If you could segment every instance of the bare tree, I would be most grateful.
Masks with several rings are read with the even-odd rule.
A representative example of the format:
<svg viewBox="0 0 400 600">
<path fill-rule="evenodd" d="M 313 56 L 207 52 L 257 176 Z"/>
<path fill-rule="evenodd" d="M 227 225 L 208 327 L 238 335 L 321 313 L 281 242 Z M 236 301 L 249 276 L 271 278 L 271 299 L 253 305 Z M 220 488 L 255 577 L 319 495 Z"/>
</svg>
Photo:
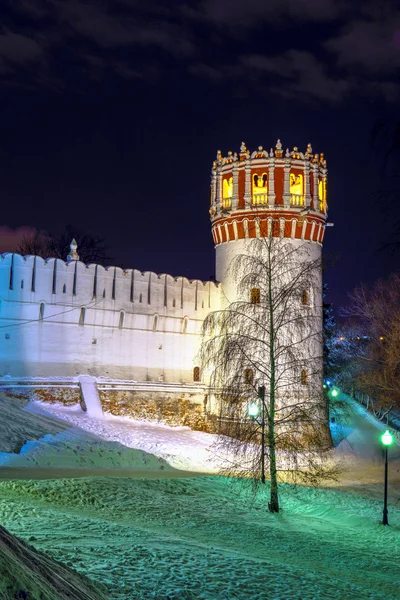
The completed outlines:
<svg viewBox="0 0 400 600">
<path fill-rule="evenodd" d="M 201 356 L 204 373 L 209 379 L 210 395 L 217 404 L 219 415 L 219 444 L 230 456 L 227 473 L 251 476 L 255 481 L 266 481 L 263 476 L 265 468 L 269 469 L 270 487 L 269 511 L 279 512 L 278 479 L 316 483 L 322 477 L 333 476 L 335 470 L 323 460 L 330 448 L 327 408 L 322 390 L 322 308 L 321 265 L 310 244 L 296 240 L 292 242 L 269 235 L 261 230 L 261 238 L 249 240 L 246 252 L 235 257 L 229 267 L 229 276 L 236 281 L 236 301 L 226 303 L 226 307 L 209 315 L 204 322 Z M 256 403 L 259 409 L 257 418 L 251 420 L 248 413 L 251 403 Z"/>
<path fill-rule="evenodd" d="M 17 252 L 22 255 L 33 255 L 40 256 L 45 259 L 51 257 L 57 258 L 65 260 L 70 251 L 70 243 L 74 238 L 78 245 L 78 252 L 81 261 L 87 264 L 93 263 L 105 265 L 112 259 L 108 254 L 107 246 L 105 240 L 97 234 L 88 233 L 84 233 L 80 231 L 72 225 L 68 225 L 56 234 L 52 234 L 36 233 L 33 237 L 23 239 L 17 249 Z"/>
<path fill-rule="evenodd" d="M 394 273 L 386 280 L 380 280 L 371 288 L 362 285 L 350 295 L 350 306 L 343 311 L 343 315 L 352 318 L 356 323 L 342 339 L 341 349 L 348 362 L 352 366 L 353 376 L 356 387 L 378 401 L 380 406 L 389 410 L 394 407 L 400 408 L 400 390 L 399 386 L 400 372 L 400 276 Z M 357 326 L 358 336 L 354 333 Z"/>
</svg>

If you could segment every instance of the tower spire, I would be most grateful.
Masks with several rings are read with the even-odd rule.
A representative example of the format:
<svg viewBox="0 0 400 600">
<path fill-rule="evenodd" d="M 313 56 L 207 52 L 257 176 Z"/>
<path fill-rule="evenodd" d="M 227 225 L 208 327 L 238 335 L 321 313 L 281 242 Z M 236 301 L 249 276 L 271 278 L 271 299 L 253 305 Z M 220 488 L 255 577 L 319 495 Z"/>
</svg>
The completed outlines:
<svg viewBox="0 0 400 600">
<path fill-rule="evenodd" d="M 67 256 L 67 263 L 69 263 L 73 261 L 79 261 L 79 256 L 77 252 L 77 243 L 75 239 L 76 238 L 73 238 L 70 245 L 70 252 Z"/>
</svg>

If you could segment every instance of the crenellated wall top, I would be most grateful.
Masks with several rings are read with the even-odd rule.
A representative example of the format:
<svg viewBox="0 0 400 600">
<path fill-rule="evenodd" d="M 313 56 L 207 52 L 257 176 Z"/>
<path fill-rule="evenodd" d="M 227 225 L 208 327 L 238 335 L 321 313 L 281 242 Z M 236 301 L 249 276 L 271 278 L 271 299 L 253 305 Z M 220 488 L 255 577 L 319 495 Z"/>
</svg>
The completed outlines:
<svg viewBox="0 0 400 600">
<path fill-rule="evenodd" d="M 45 259 L 33 255 L 23 256 L 13 253 L 0 254 L 0 299 L 11 301 L 40 302 L 55 304 L 70 304 L 84 306 L 94 302 L 98 308 L 131 311 L 134 303 L 142 311 L 168 311 L 172 309 L 194 312 L 208 308 L 212 299 L 216 299 L 220 293 L 219 284 L 214 281 L 190 280 L 185 277 L 177 277 L 167 274 L 159 274 L 150 271 L 142 272 L 136 269 L 124 269 L 114 266 L 105 267 L 94 264 L 87 265 L 79 260 L 74 259 L 66 262 L 60 259 L 52 258 Z"/>
</svg>

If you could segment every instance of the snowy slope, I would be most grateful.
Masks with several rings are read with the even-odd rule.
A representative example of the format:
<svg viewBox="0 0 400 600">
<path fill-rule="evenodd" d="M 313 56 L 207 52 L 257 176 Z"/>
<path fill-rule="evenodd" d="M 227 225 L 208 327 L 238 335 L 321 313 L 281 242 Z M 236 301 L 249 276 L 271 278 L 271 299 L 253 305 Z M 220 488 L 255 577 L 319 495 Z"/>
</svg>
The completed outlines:
<svg viewBox="0 0 400 600">
<path fill-rule="evenodd" d="M 39 552 L 23 541 L 10 534 L 7 530 L 0 526 L 0 600 L 20 599 L 33 600 L 105 600 L 104 596 L 88 579 L 44 554 Z"/>
<path fill-rule="evenodd" d="M 47 434 L 55 434 L 65 430 L 69 425 L 51 416 L 47 416 L 43 414 L 32 414 L 23 410 L 24 402 L 22 403 L 15 399 L 10 399 L 4 394 L 0 394 L 0 452 L 19 452 L 20 448 L 24 445 L 26 441 L 38 439 Z"/>
</svg>

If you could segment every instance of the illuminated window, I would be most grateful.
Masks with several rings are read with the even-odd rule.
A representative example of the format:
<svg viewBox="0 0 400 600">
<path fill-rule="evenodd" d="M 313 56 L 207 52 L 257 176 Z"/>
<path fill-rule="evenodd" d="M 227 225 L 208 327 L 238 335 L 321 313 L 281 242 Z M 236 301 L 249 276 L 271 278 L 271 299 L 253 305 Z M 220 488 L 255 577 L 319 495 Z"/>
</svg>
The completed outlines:
<svg viewBox="0 0 400 600">
<path fill-rule="evenodd" d="M 226 208 L 230 208 L 232 203 L 233 187 L 233 178 L 231 177 L 228 179 L 224 179 L 223 182 L 223 207 Z"/>
<path fill-rule="evenodd" d="M 121 311 L 119 315 L 119 328 L 121 329 L 123 328 L 125 315 L 124 311 Z"/>
<path fill-rule="evenodd" d="M 301 384 L 303 385 L 307 385 L 307 381 L 308 377 L 306 370 L 303 369 L 301 372 Z"/>
<path fill-rule="evenodd" d="M 40 303 L 39 310 L 39 321 L 43 321 L 44 317 L 45 304 L 44 303 Z"/>
<path fill-rule="evenodd" d="M 252 369 L 250 368 L 246 368 L 244 374 L 244 380 L 245 384 L 252 385 L 254 381 L 254 373 Z"/>
<path fill-rule="evenodd" d="M 325 213 L 326 211 L 326 179 L 320 179 L 318 183 L 318 191 L 319 205 L 319 209 L 320 211 Z"/>
<path fill-rule="evenodd" d="M 85 322 L 85 308 L 82 307 L 80 310 L 79 323 L 80 326 L 83 326 Z"/>
<path fill-rule="evenodd" d="M 252 205 L 266 205 L 268 202 L 268 184 L 267 173 L 253 175 L 252 192 Z"/>
<path fill-rule="evenodd" d="M 252 288 L 251 291 L 250 296 L 250 300 L 251 304 L 260 304 L 260 289 L 258 288 Z"/>
<path fill-rule="evenodd" d="M 304 305 L 308 305 L 309 303 L 309 295 L 307 291 L 305 290 L 303 290 L 302 295 L 302 304 Z"/>
<path fill-rule="evenodd" d="M 293 206 L 303 206 L 304 202 L 303 179 L 303 174 L 298 174 L 290 173 L 290 204 Z"/>
<path fill-rule="evenodd" d="M 200 382 L 200 367 L 196 366 L 193 370 L 193 381 L 196 382 Z"/>
</svg>

